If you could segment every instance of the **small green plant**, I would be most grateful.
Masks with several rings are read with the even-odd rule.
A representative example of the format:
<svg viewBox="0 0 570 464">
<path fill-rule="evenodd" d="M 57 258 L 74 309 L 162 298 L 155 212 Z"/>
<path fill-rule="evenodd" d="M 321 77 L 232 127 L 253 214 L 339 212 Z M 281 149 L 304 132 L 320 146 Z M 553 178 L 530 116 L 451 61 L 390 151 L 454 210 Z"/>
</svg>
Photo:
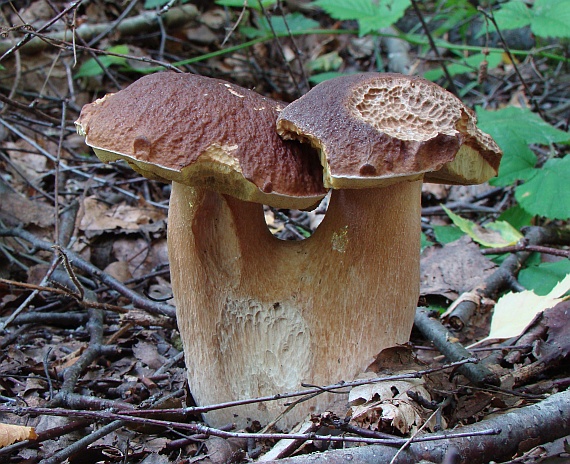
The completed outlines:
<svg viewBox="0 0 570 464">
<path fill-rule="evenodd" d="M 313 3 L 321 8 L 334 19 L 341 20 L 357 20 L 359 28 L 359 34 L 362 36 L 367 34 L 392 25 L 402 18 L 405 12 L 411 4 L 411 0 L 381 0 L 377 1 L 369 0 L 353 0 L 349 2 L 345 0 L 317 0 Z"/>
<path fill-rule="evenodd" d="M 105 68 L 107 68 L 112 65 L 117 65 L 123 67 L 127 67 L 127 58 L 122 56 L 114 56 L 117 55 L 126 55 L 130 52 L 128 46 L 124 45 L 117 45 L 107 49 L 107 53 L 113 53 L 113 55 L 108 55 L 100 56 L 97 61 L 93 58 L 86 60 L 80 67 L 78 71 L 75 75 L 75 78 L 92 77 L 103 74 Z"/>
<path fill-rule="evenodd" d="M 310 33 L 310 31 L 319 27 L 319 23 L 297 12 L 281 16 L 270 16 L 269 19 L 262 17 L 256 18 L 256 22 L 257 28 L 246 26 L 240 27 L 240 32 L 250 39 L 270 36 L 273 34 L 280 36 L 301 31 Z"/>
<path fill-rule="evenodd" d="M 262 0 L 261 2 L 258 0 L 216 0 L 216 4 L 223 6 L 238 8 L 244 8 L 242 7 L 252 8 L 260 11 L 264 8 L 267 8 L 277 3 L 277 0 Z"/>
<path fill-rule="evenodd" d="M 498 176 L 490 182 L 495 186 L 508 186 L 521 181 L 525 182 L 515 188 L 515 197 L 523 209 L 534 216 L 540 216 L 552 219 L 570 219 L 570 161 L 570 157 L 557 158 L 553 148 L 555 143 L 570 143 L 570 134 L 555 128 L 543 120 L 536 114 L 527 109 L 510 106 L 496 111 L 477 109 L 480 128 L 494 138 L 504 152 Z M 530 147 L 531 144 L 541 145 L 551 147 L 551 157 L 541 164 Z"/>
<path fill-rule="evenodd" d="M 530 26 L 532 32 L 538 37 L 570 38 L 570 0 L 536 0 L 533 2 L 525 2 L 521 0 L 511 0 L 501 5 L 500 9 L 495 14 L 495 19 L 501 29 L 513 29 Z"/>
</svg>

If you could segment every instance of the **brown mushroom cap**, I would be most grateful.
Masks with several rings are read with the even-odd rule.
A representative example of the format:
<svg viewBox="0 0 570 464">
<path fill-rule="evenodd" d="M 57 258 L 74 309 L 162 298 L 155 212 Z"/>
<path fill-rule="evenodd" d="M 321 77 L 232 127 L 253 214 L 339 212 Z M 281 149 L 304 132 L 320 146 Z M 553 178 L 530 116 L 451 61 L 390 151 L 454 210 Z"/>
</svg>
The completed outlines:
<svg viewBox="0 0 570 464">
<path fill-rule="evenodd" d="M 403 178 L 415 179 L 424 176 L 425 181 L 458 184 L 481 183 L 496 175 L 501 157 L 500 150 L 491 137 L 476 128 L 476 115 L 456 97 L 437 85 L 424 79 L 397 74 L 365 73 L 340 77 L 323 82 L 281 111 L 277 123 L 277 130 L 284 139 L 298 139 L 309 143 L 320 150 L 326 186 L 334 188 L 361 188 L 387 185 Z"/>
<path fill-rule="evenodd" d="M 211 188 L 244 200 L 267 204 L 272 206 L 303 209 L 310 207 L 319 201 L 326 192 L 322 183 L 322 168 L 314 151 L 295 142 L 283 141 L 275 131 L 275 121 L 284 104 L 264 97 L 250 90 L 219 80 L 196 75 L 164 72 L 146 76 L 122 90 L 84 106 L 76 125 L 79 133 L 86 136 L 86 144 L 93 148 L 98 157 L 105 162 L 124 159 L 139 173 L 149 178 Z"/>
</svg>

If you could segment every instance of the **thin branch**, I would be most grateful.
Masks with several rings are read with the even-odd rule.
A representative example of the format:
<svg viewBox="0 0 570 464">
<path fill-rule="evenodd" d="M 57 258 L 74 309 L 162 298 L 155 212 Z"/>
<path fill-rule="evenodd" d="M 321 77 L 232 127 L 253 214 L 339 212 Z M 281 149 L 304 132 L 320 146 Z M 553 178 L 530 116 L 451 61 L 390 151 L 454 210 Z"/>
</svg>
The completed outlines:
<svg viewBox="0 0 570 464">
<path fill-rule="evenodd" d="M 478 11 L 480 11 L 485 17 L 491 21 L 501 41 L 504 50 L 507 54 L 515 72 L 520 82 L 524 88 L 527 95 L 531 102 L 534 111 L 538 112 L 544 119 L 544 115 L 532 91 L 529 87 L 519 70 L 515 59 L 495 19 L 492 11 L 486 11 L 483 7 L 478 7 Z"/>
<path fill-rule="evenodd" d="M 518 274 L 520 269 L 532 252 L 526 250 L 514 253 L 507 257 L 501 264 L 499 268 L 488 277 L 472 292 L 480 298 L 493 298 L 502 290 L 509 287 Z M 527 227 L 523 231 L 525 238 L 527 244 L 533 246 L 543 244 L 560 244 L 569 243 L 570 239 L 570 229 L 566 228 Z M 476 302 L 469 300 L 464 300 L 457 305 L 454 309 L 447 317 L 450 324 L 455 330 L 462 330 L 469 319 L 477 309 L 478 305 Z"/>
<path fill-rule="evenodd" d="M 46 48 L 50 42 L 63 42 L 67 40 L 68 31 L 55 32 L 45 36 L 40 35 L 61 17 L 78 6 L 82 2 L 76 1 L 71 3 L 69 7 L 64 10 L 44 26 L 35 31 L 29 32 L 13 47 L 9 48 L 9 42 L 0 40 L 0 53 L 5 52 L 0 61 L 18 49 L 26 53 L 35 53 L 40 52 Z M 147 11 L 139 15 L 125 19 L 116 26 L 116 31 L 123 36 L 139 36 L 145 33 L 155 31 L 158 27 L 158 15 L 153 11 Z M 188 4 L 173 8 L 160 17 L 167 27 L 173 29 L 184 25 L 197 18 L 198 10 L 194 5 Z M 107 23 L 91 24 L 85 23 L 74 29 L 74 34 L 88 42 L 97 36 L 106 32 L 115 25 L 111 22 Z M 74 44 L 70 43 L 72 49 Z"/>
<path fill-rule="evenodd" d="M 469 351 L 458 342 L 453 341 L 454 337 L 449 332 L 437 319 L 430 317 L 429 312 L 426 308 L 417 308 L 414 323 L 415 325 L 427 339 L 431 341 L 446 358 L 451 361 L 457 361 L 474 356 Z M 498 376 L 491 371 L 485 366 L 481 364 L 465 364 L 457 370 L 476 385 L 480 386 L 491 385 L 498 385 L 500 382 Z"/>
<path fill-rule="evenodd" d="M 417 15 L 421 23 L 432 50 L 438 59 L 442 59 L 440 54 L 437 46 L 432 36 L 428 26 L 418 5 L 416 0 L 411 0 L 413 8 Z M 456 87 L 452 77 L 444 61 L 441 60 L 441 66 L 449 85 L 449 89 L 453 94 L 458 95 L 458 91 Z"/>
<path fill-rule="evenodd" d="M 128 423 L 148 425 L 189 431 L 224 438 L 236 438 L 272 440 L 290 439 L 295 440 L 314 440 L 332 442 L 351 443 L 383 444 L 392 446 L 397 445 L 404 445 L 410 439 L 388 438 L 376 438 L 330 435 L 322 435 L 312 432 L 304 434 L 286 433 L 253 433 L 231 432 L 197 423 L 178 422 L 159 419 L 154 419 L 130 416 L 109 411 L 85 411 L 56 408 L 30 407 L 16 407 L 12 408 L 0 406 L 0 412 L 10 412 L 16 414 L 51 415 L 69 417 L 89 418 L 100 421 L 122 421 Z M 448 440 L 453 437 L 453 433 L 433 434 L 430 438 L 419 437 L 413 438 L 412 443 L 429 441 Z M 469 437 L 500 434 L 500 430 L 496 428 L 488 428 L 468 434 Z M 463 437 L 469 432 L 463 432 L 459 437 Z"/>
<path fill-rule="evenodd" d="M 337 390 L 345 390 L 352 387 L 382 382 L 414 378 L 419 378 L 437 372 L 462 366 L 468 363 L 475 363 L 479 361 L 475 358 L 469 358 L 450 363 L 439 367 L 417 371 L 410 373 L 386 376 L 369 379 L 357 380 L 349 382 L 341 382 L 334 384 L 320 387 L 308 388 L 304 390 L 261 397 L 239 400 L 211 405 L 182 408 L 182 411 L 187 414 L 200 414 L 214 410 L 249 404 L 257 403 L 318 394 L 326 392 L 333 392 Z M 179 413 L 181 409 L 163 409 L 151 410 L 147 409 L 143 410 L 121 411 L 122 414 L 133 416 L 138 415 L 145 415 L 171 413 Z"/>
<path fill-rule="evenodd" d="M 116 279 L 101 270 L 92 264 L 84 260 L 81 256 L 70 250 L 64 249 L 73 266 L 89 274 L 112 289 L 131 300 L 134 305 L 154 315 L 161 315 L 175 318 L 175 310 L 173 306 L 162 303 L 153 302 L 143 297 L 130 289 Z M 52 251 L 53 244 L 40 239 L 34 235 L 22 229 L 10 229 L 0 228 L 0 236 L 10 236 L 20 238 L 28 242 L 38 249 L 48 251 Z"/>
<path fill-rule="evenodd" d="M 570 434 L 570 390 L 554 394 L 540 403 L 520 408 L 507 413 L 498 415 L 475 424 L 456 428 L 454 432 L 471 433 L 483 430 L 501 430 L 500 435 L 480 436 L 475 439 L 469 436 L 445 441 L 413 443 L 397 459 L 396 464 L 416 464 L 424 460 L 431 462 L 444 462 L 446 454 L 452 447 L 457 449 L 459 457 L 456 464 L 468 464 L 509 460 L 516 454 L 543 443 L 547 443 Z M 388 462 L 398 451 L 392 447 L 381 445 L 371 445 L 324 452 L 317 455 L 313 454 L 267 462 L 267 464 L 313 464 L 316 460 L 330 464 L 343 464 L 347 462 L 357 462 L 361 464 L 376 464 L 380 462 Z M 438 434 L 424 434 L 423 439 Z"/>
<path fill-rule="evenodd" d="M 483 255 L 487 255 L 509 253 L 525 251 L 528 252 L 536 252 L 549 255 L 570 258 L 570 251 L 561 249 L 543 246 L 527 244 L 524 240 L 515 245 L 495 248 L 482 249 L 481 252 Z"/>
</svg>

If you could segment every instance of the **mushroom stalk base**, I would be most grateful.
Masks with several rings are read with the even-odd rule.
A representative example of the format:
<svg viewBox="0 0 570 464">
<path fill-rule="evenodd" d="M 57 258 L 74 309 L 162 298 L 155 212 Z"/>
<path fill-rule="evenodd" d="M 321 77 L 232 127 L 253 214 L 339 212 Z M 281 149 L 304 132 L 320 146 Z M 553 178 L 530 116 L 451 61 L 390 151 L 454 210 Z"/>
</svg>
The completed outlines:
<svg viewBox="0 0 570 464">
<path fill-rule="evenodd" d="M 205 405 L 299 390 L 302 383 L 325 385 L 352 379 L 364 370 L 382 349 L 406 342 L 409 338 L 419 294 L 420 205 L 421 181 L 403 182 L 379 189 L 333 191 L 325 218 L 311 238 L 297 242 L 281 241 L 271 235 L 265 223 L 262 205 L 245 202 L 210 191 L 174 183 L 170 204 L 168 236 L 172 283 L 180 332 L 184 346 L 190 389 L 197 403 Z M 266 423 L 273 421 L 285 409 L 283 401 L 272 401 L 209 412 L 205 418 L 213 427 L 233 422 L 243 427 L 250 419 Z M 324 411 L 334 395 L 326 394 L 298 405 L 278 422 L 280 426 L 289 427 L 310 413 Z"/>
</svg>

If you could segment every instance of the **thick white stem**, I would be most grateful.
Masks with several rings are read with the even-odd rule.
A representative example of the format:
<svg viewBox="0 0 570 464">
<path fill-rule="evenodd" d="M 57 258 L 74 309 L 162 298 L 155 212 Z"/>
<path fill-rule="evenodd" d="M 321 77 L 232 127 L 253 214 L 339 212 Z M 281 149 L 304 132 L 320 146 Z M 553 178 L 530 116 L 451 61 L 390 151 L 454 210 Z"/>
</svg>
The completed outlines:
<svg viewBox="0 0 570 464">
<path fill-rule="evenodd" d="M 421 181 L 398 183 L 381 189 L 334 191 L 324 220 L 312 237 L 301 242 L 285 242 L 272 237 L 265 224 L 262 206 L 175 183 L 172 190 L 168 234 L 172 281 L 180 331 L 184 345 L 190 388 L 198 404 L 202 405 L 297 390 L 305 383 L 323 385 L 351 379 L 363 371 L 382 349 L 408 340 L 419 293 L 419 262 Z M 233 422 L 243 425 L 251 418 L 267 424 L 284 409 L 282 401 L 210 412 L 206 418 L 213 426 Z M 280 424 L 287 427 L 312 411 L 302 402 Z M 322 410 L 331 397 L 322 395 L 308 404 L 314 410 Z"/>
</svg>

